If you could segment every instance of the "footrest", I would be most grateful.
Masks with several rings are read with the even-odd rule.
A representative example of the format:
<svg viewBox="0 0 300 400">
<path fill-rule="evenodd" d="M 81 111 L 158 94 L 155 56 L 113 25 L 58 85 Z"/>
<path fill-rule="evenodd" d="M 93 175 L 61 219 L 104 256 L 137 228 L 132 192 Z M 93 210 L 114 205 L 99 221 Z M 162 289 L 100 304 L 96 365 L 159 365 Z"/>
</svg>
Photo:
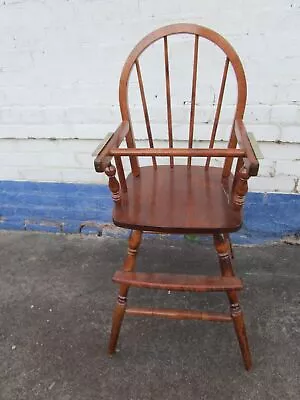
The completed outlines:
<svg viewBox="0 0 300 400">
<path fill-rule="evenodd" d="M 113 282 L 120 284 L 125 284 L 131 286 L 145 288 L 160 289 L 178 291 L 208 292 L 215 291 L 240 290 L 243 288 L 242 282 L 239 278 L 233 277 L 216 277 L 193 275 L 158 273 L 140 273 L 117 271 L 113 277 Z"/>
<path fill-rule="evenodd" d="M 135 316 L 142 316 L 163 317 L 171 319 L 192 320 L 217 321 L 215 322 L 231 322 L 232 320 L 231 315 L 226 314 L 202 312 L 190 310 L 163 309 L 145 308 L 127 307 L 125 311 L 127 314 Z"/>
</svg>

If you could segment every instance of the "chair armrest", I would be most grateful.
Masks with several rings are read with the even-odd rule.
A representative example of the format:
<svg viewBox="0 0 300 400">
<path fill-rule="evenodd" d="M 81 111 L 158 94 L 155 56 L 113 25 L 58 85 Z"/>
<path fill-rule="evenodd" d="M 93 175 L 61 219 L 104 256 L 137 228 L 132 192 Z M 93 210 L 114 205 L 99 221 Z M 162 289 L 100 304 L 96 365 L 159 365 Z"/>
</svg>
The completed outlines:
<svg viewBox="0 0 300 400">
<path fill-rule="evenodd" d="M 235 123 L 234 128 L 237 140 L 240 147 L 240 148 L 244 150 L 246 154 L 246 158 L 244 159 L 245 163 L 245 167 L 247 168 L 249 176 L 257 176 L 259 168 L 259 165 L 258 158 L 253 148 L 250 140 L 247 133 L 246 129 L 242 120 L 239 119 L 235 121 Z"/>
<path fill-rule="evenodd" d="M 104 172 L 106 167 L 110 165 L 111 160 L 113 156 L 110 154 L 110 150 L 118 148 L 123 140 L 129 132 L 129 125 L 128 121 L 123 121 L 116 130 L 115 132 L 108 134 L 92 154 L 97 156 L 94 161 L 94 165 L 96 172 Z"/>
</svg>

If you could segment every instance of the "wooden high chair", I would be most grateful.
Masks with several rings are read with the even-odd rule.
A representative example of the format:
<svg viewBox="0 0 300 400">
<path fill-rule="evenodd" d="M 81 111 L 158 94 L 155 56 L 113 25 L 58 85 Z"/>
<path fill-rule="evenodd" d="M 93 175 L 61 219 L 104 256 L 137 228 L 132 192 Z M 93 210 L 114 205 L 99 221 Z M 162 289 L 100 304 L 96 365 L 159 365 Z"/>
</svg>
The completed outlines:
<svg viewBox="0 0 300 400">
<path fill-rule="evenodd" d="M 124 314 L 166 317 L 176 319 L 191 319 L 229 322 L 233 322 L 246 370 L 251 368 L 251 357 L 247 339 L 243 314 L 239 302 L 237 292 L 243 288 L 241 280 L 235 277 L 232 266 L 233 255 L 229 234 L 240 229 L 242 222 L 242 212 L 249 176 L 257 176 L 259 164 L 243 123 L 243 118 L 246 102 L 246 79 L 240 59 L 229 43 L 217 33 L 207 28 L 192 24 L 176 24 L 161 28 L 153 32 L 140 41 L 130 54 L 125 64 L 120 78 L 119 97 L 122 122 L 113 134 L 108 136 L 100 149 L 94 163 L 97 172 L 105 172 L 109 179 L 109 185 L 114 203 L 113 218 L 115 225 L 132 230 L 129 240 L 128 252 L 122 270 L 116 272 L 112 280 L 120 285 L 119 294 L 113 317 L 112 328 L 108 352 L 112 354 L 115 350 Z M 185 234 L 212 234 L 221 269 L 221 276 L 197 276 L 183 274 L 149 273 L 133 272 L 143 231 L 150 232 Z M 189 34 L 194 36 L 193 71 L 189 131 L 187 148 L 173 148 L 172 117 L 168 43 L 169 35 Z M 198 42 L 204 38 L 212 42 L 223 51 L 225 62 L 211 135 L 209 148 L 193 148 L 198 57 Z M 155 148 L 154 145 L 139 57 L 148 46 L 161 39 L 164 53 L 166 102 L 166 111 L 168 130 L 168 148 Z M 151 308 L 127 307 L 127 294 L 130 286 L 165 290 L 203 292 L 223 291 L 227 293 L 230 305 L 230 314 L 221 314 L 187 310 Z M 237 100 L 233 124 L 227 148 L 214 148 L 214 144 L 221 110 L 228 69 L 231 64 L 237 83 Z M 150 148 L 136 148 L 130 115 L 127 93 L 129 77 L 132 69 L 136 70 Z M 121 157 L 129 157 L 132 171 L 126 179 Z M 224 157 L 224 164 L 222 168 L 210 166 L 211 157 Z M 152 166 L 139 167 L 139 157 L 152 157 Z M 192 165 L 192 158 L 206 157 L 205 166 Z M 187 160 L 186 165 L 175 165 L 174 157 L 183 157 Z M 168 157 L 170 165 L 159 165 L 157 157 Z M 118 148 L 125 138 L 128 148 Z M 230 173 L 235 159 L 234 174 Z M 113 157 L 117 168 L 111 163 Z M 119 181 L 115 178 L 117 170 Z"/>
</svg>

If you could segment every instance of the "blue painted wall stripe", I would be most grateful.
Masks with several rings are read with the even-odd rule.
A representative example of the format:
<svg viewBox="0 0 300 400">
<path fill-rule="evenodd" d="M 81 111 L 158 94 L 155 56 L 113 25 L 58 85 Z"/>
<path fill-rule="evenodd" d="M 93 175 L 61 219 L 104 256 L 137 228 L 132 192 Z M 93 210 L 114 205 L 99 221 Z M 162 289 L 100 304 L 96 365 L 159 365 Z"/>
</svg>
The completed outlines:
<svg viewBox="0 0 300 400">
<path fill-rule="evenodd" d="M 100 226 L 111 222 L 112 203 L 109 190 L 106 185 L 52 183 L 5 181 L 0 181 L 0 229 L 22 229 L 73 233 L 78 232 L 81 224 L 87 220 Z M 287 234 L 300 233 L 300 195 L 292 194 L 262 193 L 248 193 L 245 208 L 245 220 L 243 228 L 232 236 L 235 242 L 254 243 L 269 240 L 277 239 Z M 87 226 L 84 231 L 93 231 L 100 229 Z"/>
</svg>

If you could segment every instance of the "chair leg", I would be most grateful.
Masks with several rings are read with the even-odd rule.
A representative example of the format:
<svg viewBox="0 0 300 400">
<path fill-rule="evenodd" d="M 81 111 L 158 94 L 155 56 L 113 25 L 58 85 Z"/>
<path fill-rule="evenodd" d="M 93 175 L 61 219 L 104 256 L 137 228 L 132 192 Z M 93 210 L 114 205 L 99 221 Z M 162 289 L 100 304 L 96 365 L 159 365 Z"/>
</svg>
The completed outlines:
<svg viewBox="0 0 300 400">
<path fill-rule="evenodd" d="M 233 248 L 230 236 L 228 233 L 225 233 L 224 236 L 225 240 L 228 240 L 230 246 L 229 251 L 230 249 L 230 255 L 232 259 L 234 259 L 234 255 Z"/>
<path fill-rule="evenodd" d="M 231 290 L 226 292 L 230 303 L 231 314 L 234 325 L 235 330 L 238 340 L 244 363 L 246 370 L 250 370 L 252 364 L 251 355 L 249 347 L 243 313 L 240 306 L 237 294 L 235 290 Z M 214 239 L 215 247 L 218 254 L 221 271 L 223 276 L 234 276 L 231 260 L 230 249 L 230 243 L 229 238 L 224 235 L 220 234 L 215 234 Z"/>
<path fill-rule="evenodd" d="M 119 293 L 116 306 L 113 314 L 111 334 L 109 344 L 109 355 L 115 352 L 116 347 L 120 331 L 126 308 L 127 300 L 127 294 L 129 289 L 129 285 L 120 285 Z M 124 262 L 123 269 L 128 272 L 133 271 L 135 266 L 136 261 L 136 257 L 139 246 L 141 242 L 142 235 L 142 231 L 133 230 L 130 235 L 128 246 L 128 253 L 126 258 Z"/>
</svg>

